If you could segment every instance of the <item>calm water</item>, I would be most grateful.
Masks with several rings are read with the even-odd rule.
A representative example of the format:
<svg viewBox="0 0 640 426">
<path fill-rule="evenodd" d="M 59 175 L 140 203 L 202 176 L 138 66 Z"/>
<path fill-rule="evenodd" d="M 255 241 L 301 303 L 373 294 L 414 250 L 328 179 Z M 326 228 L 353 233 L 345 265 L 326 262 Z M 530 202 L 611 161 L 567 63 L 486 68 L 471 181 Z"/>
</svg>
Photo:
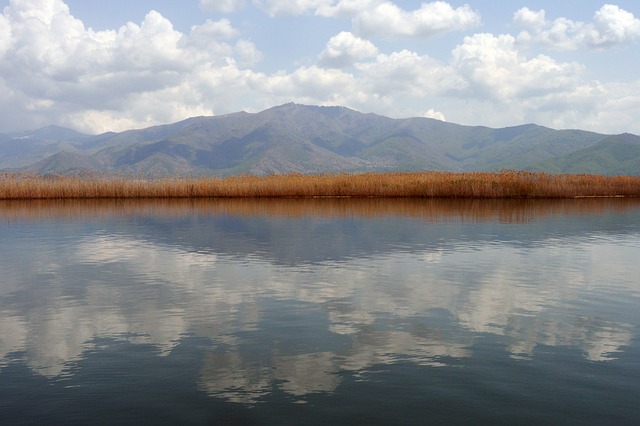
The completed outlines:
<svg viewBox="0 0 640 426">
<path fill-rule="evenodd" d="M 0 424 L 312 424 L 640 424 L 640 200 L 582 200 L 547 202 L 367 200 L 140 202 L 0 202 Z"/>
</svg>

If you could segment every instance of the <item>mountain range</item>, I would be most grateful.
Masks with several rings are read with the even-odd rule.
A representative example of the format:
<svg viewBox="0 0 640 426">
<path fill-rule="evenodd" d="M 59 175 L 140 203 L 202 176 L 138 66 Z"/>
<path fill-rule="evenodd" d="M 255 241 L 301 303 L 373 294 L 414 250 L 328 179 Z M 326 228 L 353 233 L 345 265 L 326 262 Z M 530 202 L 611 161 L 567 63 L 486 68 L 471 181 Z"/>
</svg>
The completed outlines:
<svg viewBox="0 0 640 426">
<path fill-rule="evenodd" d="M 220 116 L 196 117 L 171 124 L 121 132 L 90 135 L 55 126 L 18 133 L 0 134 L 0 171 L 48 174 L 108 173 L 158 175 L 213 175 L 297 173 L 376 172 L 436 170 L 459 171 L 493 171 L 511 169 L 565 173 L 590 173 L 612 175 L 640 175 L 640 136 L 629 134 L 609 135 L 579 130 L 556 130 L 532 124 L 501 128 L 460 125 L 422 117 L 395 119 L 379 115 L 361 113 L 348 108 L 286 104 L 255 113 L 239 112 Z"/>
</svg>

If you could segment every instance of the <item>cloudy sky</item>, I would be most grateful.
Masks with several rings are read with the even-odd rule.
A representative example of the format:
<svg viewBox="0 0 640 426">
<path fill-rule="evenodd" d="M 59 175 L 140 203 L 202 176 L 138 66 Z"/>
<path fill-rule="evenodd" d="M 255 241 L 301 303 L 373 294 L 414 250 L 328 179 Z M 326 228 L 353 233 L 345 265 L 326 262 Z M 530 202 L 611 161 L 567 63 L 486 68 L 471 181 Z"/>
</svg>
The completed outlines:
<svg viewBox="0 0 640 426">
<path fill-rule="evenodd" d="M 622 0 L 611 3 L 589 0 L 499 2 L 492 0 L 445 1 L 395 0 L 143 0 L 0 0 L 0 133 L 57 124 L 90 133 L 137 128 L 177 121 L 194 115 L 216 115 L 243 110 L 253 112 L 288 102 L 323 105 L 340 105 L 394 117 L 427 116 L 455 123 L 499 127 L 532 122 L 554 128 L 578 128 L 607 133 L 640 132 L 640 1 Z"/>
</svg>

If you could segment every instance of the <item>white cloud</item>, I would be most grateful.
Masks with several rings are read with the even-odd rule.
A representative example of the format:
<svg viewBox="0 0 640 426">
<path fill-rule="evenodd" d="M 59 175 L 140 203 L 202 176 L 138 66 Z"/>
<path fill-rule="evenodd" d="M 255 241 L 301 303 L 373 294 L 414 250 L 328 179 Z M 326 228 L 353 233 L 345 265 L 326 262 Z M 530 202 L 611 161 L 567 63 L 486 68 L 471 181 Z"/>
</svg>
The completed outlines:
<svg viewBox="0 0 640 426">
<path fill-rule="evenodd" d="M 547 25 L 546 15 L 544 10 L 537 11 L 533 11 L 526 7 L 525 7 L 518 10 L 514 15 L 513 22 L 522 27 L 536 30 L 540 30 Z"/>
<path fill-rule="evenodd" d="M 258 79 L 254 79 L 255 87 L 259 92 L 277 96 L 281 99 L 291 99 L 301 103 L 340 103 L 349 94 L 358 89 L 358 84 L 353 75 L 337 69 L 325 69 L 315 66 L 302 67 L 289 74 L 278 74 L 270 76 L 262 75 Z"/>
<path fill-rule="evenodd" d="M 562 18 L 558 18 L 552 21 L 547 20 L 544 9 L 536 12 L 526 8 L 519 9 L 514 15 L 514 23 L 523 28 L 518 37 L 519 41 L 525 43 L 535 42 L 548 49 L 567 51 L 581 49 L 600 49 L 623 44 L 628 44 L 640 38 L 640 20 L 631 13 L 622 9 L 616 5 L 606 4 L 595 13 L 593 21 L 589 23 Z"/>
<path fill-rule="evenodd" d="M 258 50 L 254 43 L 244 39 L 240 39 L 235 43 L 233 50 L 235 54 L 235 62 L 241 67 L 247 67 L 255 65 L 260 62 L 263 58 L 263 54 Z"/>
<path fill-rule="evenodd" d="M 318 16 L 331 17 L 353 17 L 362 11 L 370 9 L 380 4 L 384 3 L 384 0 L 340 0 L 336 2 L 328 2 L 319 6 L 315 12 Z"/>
<path fill-rule="evenodd" d="M 449 3 L 442 1 L 423 3 L 419 9 L 408 11 L 403 9 L 395 3 L 382 0 L 254 0 L 255 3 L 271 16 L 307 14 L 312 13 L 319 16 L 328 17 L 351 17 L 353 21 L 353 31 L 360 36 L 365 37 L 379 36 L 389 38 L 418 37 L 427 37 L 446 32 L 476 27 L 480 24 L 481 19 L 479 14 L 466 5 L 454 9 Z"/>
<path fill-rule="evenodd" d="M 590 46 L 603 47 L 615 44 L 626 43 L 634 41 L 640 37 L 640 19 L 635 18 L 633 14 L 622 9 L 615 5 L 607 4 L 594 14 L 594 22 L 596 31 L 589 39 Z"/>
<path fill-rule="evenodd" d="M 193 113 L 210 115 L 217 100 L 206 99 L 197 89 L 211 68 L 242 67 L 253 65 L 261 59 L 261 54 L 252 42 L 238 38 L 239 33 L 228 20 L 210 21 L 193 27 L 189 35 L 176 30 L 170 21 L 154 10 L 149 12 L 140 25 L 130 22 L 116 30 L 96 31 L 86 28 L 82 22 L 71 15 L 67 6 L 60 0 L 12 1 L 0 18 L 0 58 L 6 58 L 0 62 L 0 128 L 9 129 L 17 123 L 31 128 L 52 123 L 72 126 L 85 131 L 120 130 L 182 119 Z M 16 120 L 17 111 L 22 111 L 22 120 Z M 234 44 L 221 41 L 235 39 Z"/>
<path fill-rule="evenodd" d="M 423 115 L 423 117 L 430 118 L 442 121 L 446 121 L 446 117 L 443 113 L 432 108 L 429 108 Z M 434 256 L 429 256 L 427 260 L 429 262 L 434 262 L 433 257 Z M 436 257 L 436 261 L 440 259 Z"/>
<path fill-rule="evenodd" d="M 13 0 L 8 10 L 10 15 L 14 19 L 18 19 L 22 21 L 26 21 L 32 19 L 39 21 L 43 24 L 48 25 L 52 25 L 55 19 L 61 18 L 67 18 L 69 14 L 69 7 L 61 0 L 50 0 L 46 1 L 36 0 Z"/>
<path fill-rule="evenodd" d="M 603 82 L 591 80 L 585 66 L 534 52 L 541 45 L 567 49 L 600 47 L 634 40 L 637 18 L 613 5 L 601 8 L 589 24 L 560 19 L 549 21 L 544 12 L 522 8 L 514 16 L 514 22 L 524 30 L 518 35 L 473 34 L 464 38 L 447 59 L 437 59 L 386 40 L 375 45 L 364 36 L 385 38 L 425 36 L 479 23 L 479 15 L 467 7 L 455 9 L 445 2 L 426 3 L 410 13 L 389 2 L 377 0 L 315 0 L 292 2 L 263 1 L 259 4 L 275 13 L 312 13 L 326 17 L 351 17 L 354 28 L 368 28 L 363 34 L 343 30 L 329 39 L 314 64 L 309 60 L 289 71 L 265 73 L 255 68 L 264 55 L 252 41 L 246 40 L 228 19 L 210 20 L 193 26 L 188 34 L 179 32 L 162 14 L 151 10 L 140 24 L 131 22 L 113 30 L 95 31 L 73 16 L 62 0 L 14 0 L 0 15 L 0 132 L 39 127 L 53 123 L 86 131 L 124 130 L 180 120 L 192 116 L 243 110 L 254 111 L 290 101 L 323 105 L 343 105 L 364 111 L 396 116 L 444 115 L 451 122 L 500 126 L 529 121 L 553 127 L 575 127 L 607 132 L 640 131 L 634 117 L 639 114 L 640 82 Z M 381 11 L 389 11 L 383 23 Z"/>
<path fill-rule="evenodd" d="M 357 64 L 357 68 L 362 72 L 363 84 L 368 92 L 383 97 L 395 97 L 399 95 L 415 98 L 420 98 L 440 95 L 447 92 L 456 90 L 467 83 L 452 68 L 426 55 L 420 55 L 407 49 L 389 55 L 381 54 L 376 57 L 375 61 Z"/>
<path fill-rule="evenodd" d="M 419 9 L 412 11 L 406 11 L 389 2 L 382 3 L 371 9 L 364 10 L 357 14 L 354 20 L 354 28 L 356 33 L 365 37 L 378 36 L 394 38 L 395 37 L 426 37 L 450 31 L 471 28 L 480 25 L 480 15 L 467 5 L 454 9 L 449 3 L 438 1 L 430 3 L 423 3 Z"/>
<path fill-rule="evenodd" d="M 333 0 L 254 0 L 254 3 L 266 12 L 269 16 L 292 15 L 296 15 L 310 13 L 318 9 L 327 7 L 333 3 Z"/>
<path fill-rule="evenodd" d="M 572 90 L 582 81 L 583 69 L 578 63 L 558 63 L 548 56 L 539 55 L 531 59 L 524 57 L 517 47 L 515 38 L 509 35 L 476 34 L 465 38 L 463 43 L 455 48 L 453 52 L 453 65 L 456 69 L 469 83 L 469 93 L 480 98 L 499 100 L 503 102 L 508 102 L 525 97 L 537 97 L 561 93 Z"/>
<path fill-rule="evenodd" d="M 109 48 L 117 62 L 117 66 L 124 70 L 149 70 L 153 72 L 170 69 L 183 69 L 183 60 L 186 59 L 178 45 L 183 35 L 174 29 L 171 22 L 155 11 L 151 11 L 146 15 L 144 20 L 140 26 L 130 23 L 118 30 L 114 43 L 103 47 Z"/>
<path fill-rule="evenodd" d="M 203 9 L 207 10 L 211 10 L 224 13 L 230 13 L 240 9 L 244 8 L 245 4 L 244 0 L 200 0 L 200 5 Z"/>
<path fill-rule="evenodd" d="M 350 66 L 356 62 L 376 55 L 378 50 L 373 43 L 355 36 L 349 32 L 341 32 L 330 39 L 326 47 L 319 57 L 319 65 L 324 67 L 333 68 L 342 68 Z"/>
<path fill-rule="evenodd" d="M 624 83 L 605 83 L 589 79 L 586 67 L 574 62 L 560 62 L 546 55 L 539 55 L 529 58 L 521 51 L 514 37 L 509 35 L 476 34 L 465 38 L 463 43 L 454 49 L 451 64 L 455 73 L 466 81 L 466 85 L 457 101 L 451 96 L 443 102 L 447 105 L 447 110 L 456 112 L 453 121 L 501 127 L 524 122 L 532 122 L 556 128 L 574 128 L 613 133 L 640 130 L 629 118 L 640 112 L 640 105 L 637 100 L 640 95 L 640 81 Z"/>
<path fill-rule="evenodd" d="M 0 60 L 2 59 L 5 53 L 9 48 L 12 42 L 11 27 L 8 19 L 4 15 L 0 15 Z"/>
<path fill-rule="evenodd" d="M 239 31 L 233 27 L 228 19 L 222 19 L 218 21 L 207 20 L 204 24 L 198 25 L 192 27 L 190 37 L 191 39 L 198 38 L 205 40 L 228 39 L 235 37 L 239 35 Z"/>
</svg>

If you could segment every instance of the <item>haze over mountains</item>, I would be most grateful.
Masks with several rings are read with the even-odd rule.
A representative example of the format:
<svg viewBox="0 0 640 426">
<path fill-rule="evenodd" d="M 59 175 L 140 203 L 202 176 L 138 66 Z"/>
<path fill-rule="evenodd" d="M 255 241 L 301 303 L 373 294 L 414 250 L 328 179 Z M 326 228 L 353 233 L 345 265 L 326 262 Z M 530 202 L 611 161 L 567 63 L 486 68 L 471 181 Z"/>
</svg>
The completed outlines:
<svg viewBox="0 0 640 426">
<path fill-rule="evenodd" d="M 531 124 L 497 129 L 478 126 L 464 126 L 426 118 L 395 119 L 373 114 L 366 114 L 342 107 L 324 107 L 293 104 L 285 104 L 257 113 L 240 112 L 221 116 L 191 118 L 177 123 L 118 133 L 87 135 L 68 129 L 52 126 L 34 131 L 0 135 L 0 170 L 31 172 L 46 174 L 72 174 L 88 172 L 165 175 L 185 174 L 198 175 L 268 174 L 297 172 L 301 173 L 372 172 L 438 170 L 461 171 L 496 171 L 504 168 L 537 171 L 618 175 L 640 175 L 640 137 L 632 134 L 608 135 L 578 130 L 555 130 Z"/>
</svg>

